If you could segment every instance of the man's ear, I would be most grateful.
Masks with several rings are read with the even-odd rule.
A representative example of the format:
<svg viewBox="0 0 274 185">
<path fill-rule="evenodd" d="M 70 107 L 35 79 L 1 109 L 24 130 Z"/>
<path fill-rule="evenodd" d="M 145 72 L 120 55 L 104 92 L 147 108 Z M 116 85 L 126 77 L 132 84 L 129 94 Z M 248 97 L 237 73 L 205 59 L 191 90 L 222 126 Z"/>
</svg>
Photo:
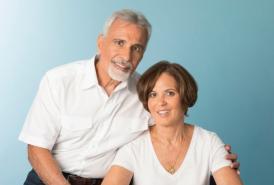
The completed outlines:
<svg viewBox="0 0 274 185">
<path fill-rule="evenodd" d="M 103 34 L 100 34 L 97 38 L 97 48 L 99 54 L 103 46 L 104 37 Z"/>
</svg>

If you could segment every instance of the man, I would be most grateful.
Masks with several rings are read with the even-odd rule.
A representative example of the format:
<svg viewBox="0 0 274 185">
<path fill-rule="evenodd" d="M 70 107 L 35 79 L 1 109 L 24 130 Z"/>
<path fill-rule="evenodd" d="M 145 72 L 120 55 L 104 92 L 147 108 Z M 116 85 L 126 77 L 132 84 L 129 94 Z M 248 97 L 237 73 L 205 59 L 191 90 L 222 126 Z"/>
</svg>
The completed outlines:
<svg viewBox="0 0 274 185">
<path fill-rule="evenodd" d="M 141 13 L 129 10 L 122 10 L 114 13 L 106 23 L 104 33 L 98 36 L 97 44 L 98 54 L 90 60 L 79 61 L 55 68 L 47 72 L 42 80 L 36 97 L 28 115 L 19 139 L 28 144 L 28 157 L 33 169 L 29 174 L 24 185 L 34 185 L 43 184 L 56 185 L 81 184 L 99 184 L 109 168 L 118 148 L 132 140 L 148 128 L 149 116 L 144 110 L 138 99 L 135 87 L 138 76 L 135 70 L 142 58 L 151 34 L 151 25 Z M 234 160 L 238 158 L 231 154 L 230 159 Z"/>
</svg>

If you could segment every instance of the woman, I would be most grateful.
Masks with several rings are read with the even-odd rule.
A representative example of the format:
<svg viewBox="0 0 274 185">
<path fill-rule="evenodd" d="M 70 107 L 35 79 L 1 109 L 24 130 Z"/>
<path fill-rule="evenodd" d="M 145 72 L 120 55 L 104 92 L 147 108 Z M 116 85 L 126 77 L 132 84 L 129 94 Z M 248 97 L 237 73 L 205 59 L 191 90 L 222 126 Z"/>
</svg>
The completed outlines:
<svg viewBox="0 0 274 185">
<path fill-rule="evenodd" d="M 178 64 L 163 61 L 154 65 L 145 72 L 141 77 L 137 85 L 137 89 L 140 101 L 143 103 L 145 109 L 151 113 L 154 123 L 147 132 L 143 133 L 139 138 L 121 148 L 117 153 L 115 159 L 109 172 L 103 181 L 103 185 L 128 185 L 132 177 L 135 185 L 151 185 L 155 184 L 160 185 L 202 185 L 209 184 L 209 178 L 212 173 L 217 185 L 242 185 L 241 181 L 235 170 L 230 168 L 231 161 L 225 159 L 226 152 L 223 143 L 216 134 L 195 125 L 191 125 L 184 122 L 184 119 L 187 114 L 188 108 L 193 106 L 196 102 L 198 89 L 195 81 L 188 71 Z"/>
</svg>

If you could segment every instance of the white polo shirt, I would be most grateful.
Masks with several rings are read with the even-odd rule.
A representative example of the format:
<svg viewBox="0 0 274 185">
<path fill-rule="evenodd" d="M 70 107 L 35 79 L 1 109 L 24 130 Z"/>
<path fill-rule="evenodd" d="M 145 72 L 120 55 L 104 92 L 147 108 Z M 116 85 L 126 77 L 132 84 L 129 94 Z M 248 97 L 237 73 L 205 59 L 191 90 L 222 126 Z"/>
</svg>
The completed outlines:
<svg viewBox="0 0 274 185">
<path fill-rule="evenodd" d="M 134 139 L 144 131 L 148 129 L 149 114 L 144 110 L 142 105 L 138 99 L 136 89 L 136 82 L 139 76 L 136 72 L 126 81 L 119 84 L 110 97 L 98 83 L 96 74 L 94 58 L 90 60 L 85 60 L 72 63 L 57 67 L 47 72 L 41 81 L 39 89 L 18 139 L 25 143 L 49 149 L 59 164 L 63 172 L 64 171 L 84 177 L 90 177 L 97 178 L 104 177 L 114 158 L 118 148 Z"/>
</svg>

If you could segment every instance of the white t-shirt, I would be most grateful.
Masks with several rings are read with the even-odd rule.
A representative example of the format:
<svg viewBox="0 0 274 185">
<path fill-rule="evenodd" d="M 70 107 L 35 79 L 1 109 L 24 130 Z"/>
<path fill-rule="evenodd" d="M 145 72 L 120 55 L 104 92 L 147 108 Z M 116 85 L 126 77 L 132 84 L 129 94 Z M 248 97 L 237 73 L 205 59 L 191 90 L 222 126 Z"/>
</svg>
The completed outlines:
<svg viewBox="0 0 274 185">
<path fill-rule="evenodd" d="M 19 139 L 25 143 L 49 149 L 63 171 L 85 177 L 91 177 L 95 178 L 104 177 L 115 156 L 117 149 L 123 145 L 133 140 L 148 128 L 149 113 L 145 112 L 141 103 L 139 102 L 136 91 L 136 83 L 139 75 L 135 73 L 126 81 L 119 84 L 110 97 L 98 83 L 96 74 L 94 58 L 64 65 L 57 67 L 47 72 L 41 81 L 39 89 L 25 122 L 24 126 L 20 134 Z"/>
<path fill-rule="evenodd" d="M 155 153 L 151 140 L 149 131 L 147 131 L 140 136 L 135 140 L 119 149 L 112 165 L 117 165 L 125 168 L 134 173 L 134 185 L 204 185 L 208 185 L 210 176 L 214 172 L 223 167 L 231 165 L 231 161 L 225 159 L 226 151 L 223 143 L 218 136 L 214 133 L 201 128 L 195 125 L 193 134 L 189 148 L 185 156 L 185 158 L 179 169 L 173 175 L 167 172 L 158 159 Z"/>
</svg>

